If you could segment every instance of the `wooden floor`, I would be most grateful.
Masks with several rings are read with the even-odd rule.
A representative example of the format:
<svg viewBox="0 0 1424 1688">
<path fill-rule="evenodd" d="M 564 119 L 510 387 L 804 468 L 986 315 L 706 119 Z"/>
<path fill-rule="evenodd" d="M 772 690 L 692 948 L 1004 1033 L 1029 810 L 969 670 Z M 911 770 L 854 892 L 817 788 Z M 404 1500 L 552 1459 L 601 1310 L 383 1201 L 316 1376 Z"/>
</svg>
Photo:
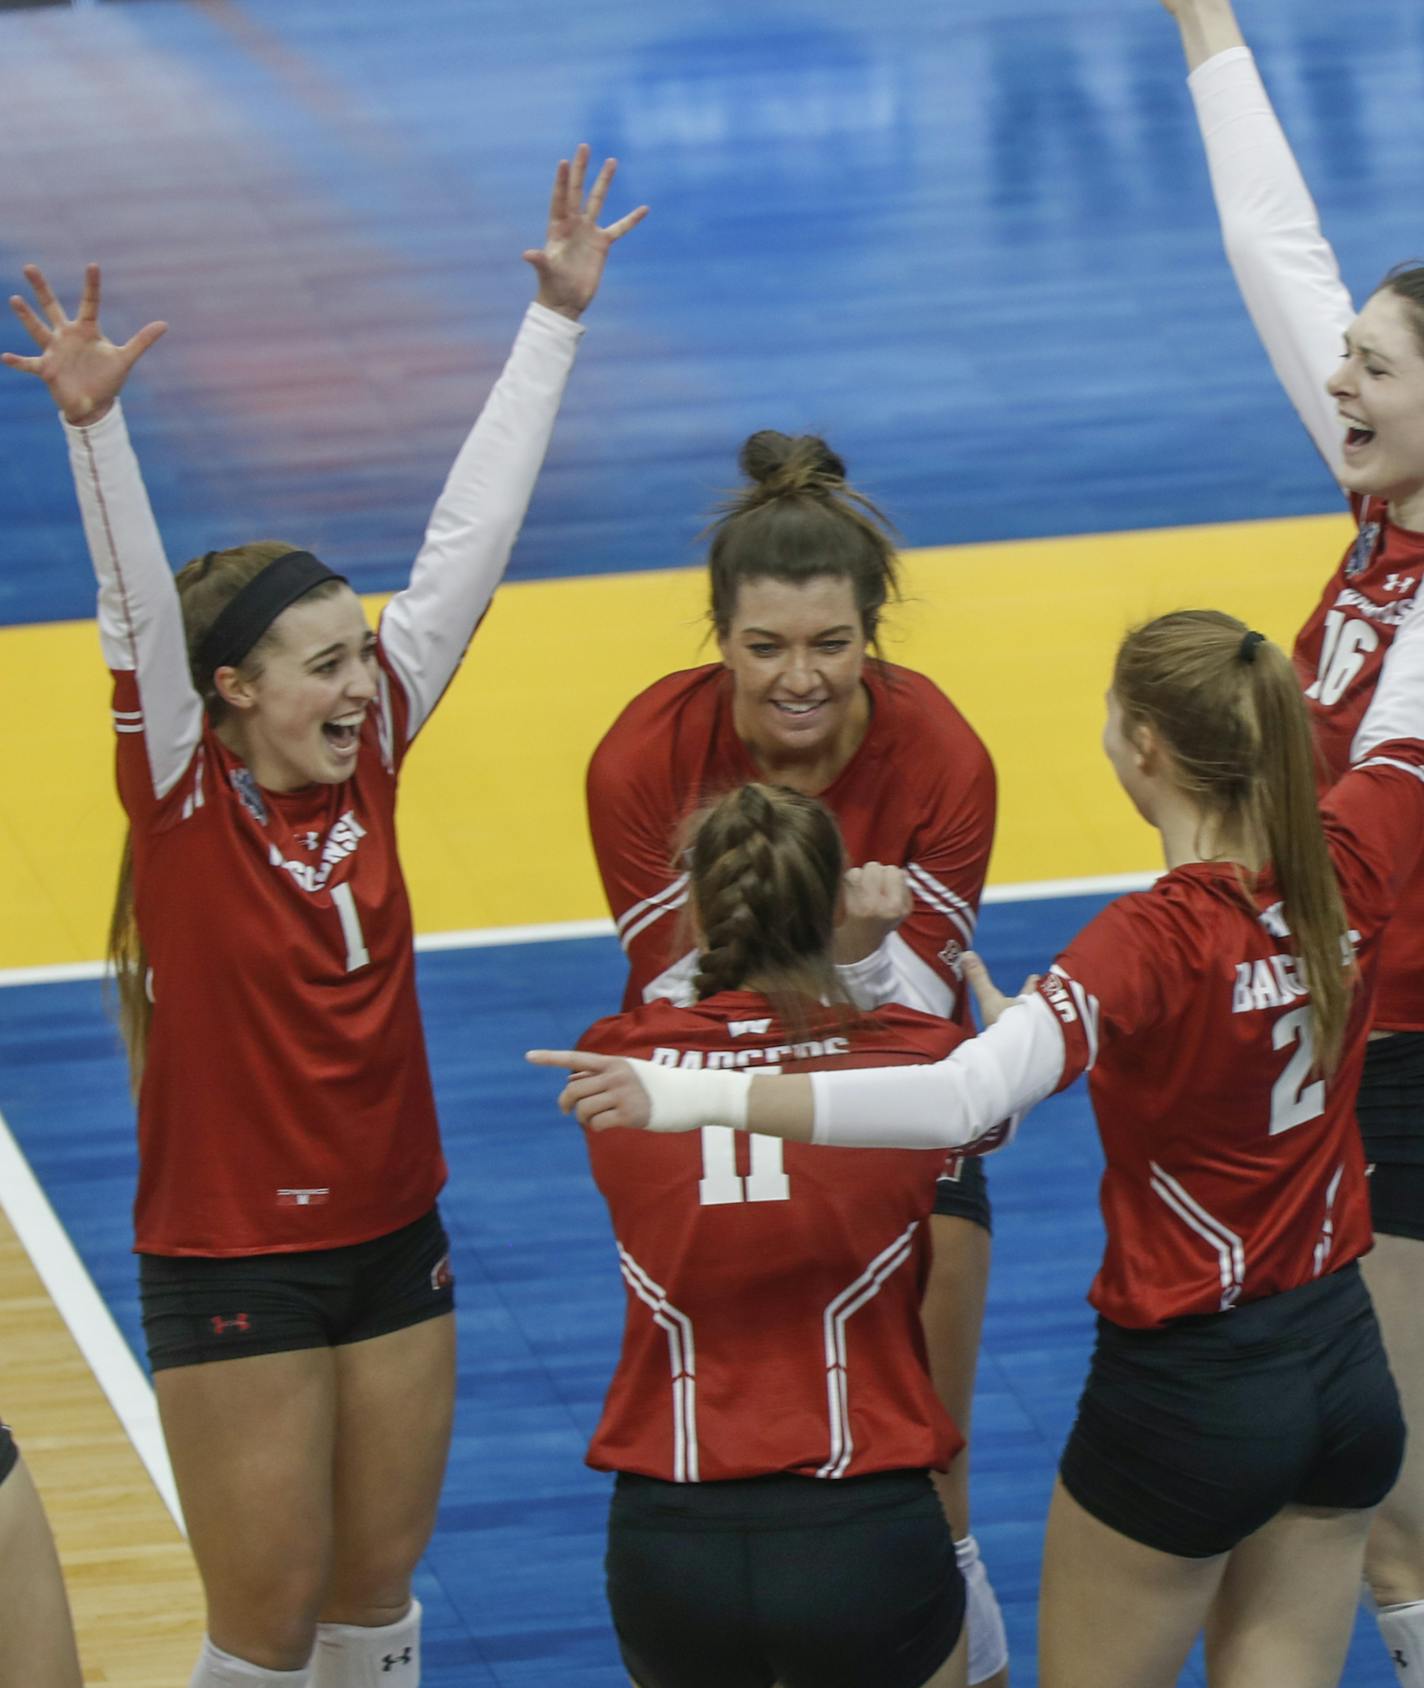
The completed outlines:
<svg viewBox="0 0 1424 1688">
<path fill-rule="evenodd" d="M 187 1680 L 203 1629 L 201 1592 L 188 1548 L 134 1448 L 6 1218 L 0 1212 L 0 1320 L 4 1357 L 0 1378 L 5 1413 L 46 1505 L 66 1574 L 86 1683 L 114 1688 L 173 1688 Z"/>
</svg>

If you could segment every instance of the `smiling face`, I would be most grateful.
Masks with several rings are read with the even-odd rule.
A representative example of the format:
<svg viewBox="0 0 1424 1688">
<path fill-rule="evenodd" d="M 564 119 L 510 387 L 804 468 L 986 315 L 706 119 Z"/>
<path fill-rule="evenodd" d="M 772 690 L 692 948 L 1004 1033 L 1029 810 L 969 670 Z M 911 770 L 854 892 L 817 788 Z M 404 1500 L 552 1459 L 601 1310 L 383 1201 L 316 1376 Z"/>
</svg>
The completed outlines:
<svg viewBox="0 0 1424 1688">
<path fill-rule="evenodd" d="M 843 576 L 819 575 L 797 583 L 758 577 L 741 582 L 730 624 L 717 638 L 721 655 L 734 680 L 733 714 L 735 730 L 755 756 L 767 766 L 828 758 L 848 743 L 852 749 L 864 724 L 865 705 L 860 682 L 867 646 L 851 581 Z"/>
<path fill-rule="evenodd" d="M 220 668 L 214 681 L 228 708 L 218 730 L 229 747 L 242 757 L 260 786 L 279 793 L 314 783 L 337 784 L 354 771 L 363 716 L 376 693 L 376 640 L 357 596 L 344 585 L 332 593 L 300 599 L 279 615 L 255 654 L 261 666 L 244 676 L 242 669 Z"/>
<path fill-rule="evenodd" d="M 1419 525 L 1424 494 L 1424 351 L 1416 334 L 1414 308 L 1392 291 L 1380 290 L 1369 299 L 1347 332 L 1345 356 L 1327 384 L 1346 430 L 1342 483 L 1352 492 L 1382 497 L 1396 507 L 1396 519 L 1408 527 Z"/>
</svg>

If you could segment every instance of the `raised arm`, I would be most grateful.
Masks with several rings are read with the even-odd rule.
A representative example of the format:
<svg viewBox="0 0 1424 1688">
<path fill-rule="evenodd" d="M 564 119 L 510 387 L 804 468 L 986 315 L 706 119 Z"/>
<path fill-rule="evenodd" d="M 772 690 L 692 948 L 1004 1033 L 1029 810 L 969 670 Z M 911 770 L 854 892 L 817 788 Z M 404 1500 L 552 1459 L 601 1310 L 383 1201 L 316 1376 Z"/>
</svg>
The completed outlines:
<svg viewBox="0 0 1424 1688">
<path fill-rule="evenodd" d="M 505 570 L 542 465 L 581 331 L 578 319 L 596 294 L 610 247 L 647 215 L 642 205 L 605 229 L 597 223 L 617 164 L 607 160 L 584 199 L 588 149 L 580 145 L 572 162 L 561 160 L 556 173 L 545 245 L 522 254 L 538 275 L 538 292 L 519 332 L 509 360 L 455 462 L 431 518 L 407 588 L 393 598 L 382 617 L 380 641 L 410 700 L 407 739 L 413 738 L 445 690 Z"/>
<path fill-rule="evenodd" d="M 1189 83 L 1203 139 L 1226 252 L 1245 304 L 1279 379 L 1330 470 L 1339 479 L 1343 433 L 1324 384 L 1342 356 L 1342 338 L 1355 313 L 1333 253 L 1321 231 L 1317 210 L 1274 112 L 1228 0 L 1160 0 L 1178 23 L 1189 68 Z"/>
<path fill-rule="evenodd" d="M 39 313 L 17 295 L 10 304 L 40 351 L 34 356 L 0 353 L 0 363 L 43 379 L 64 421 L 76 491 L 98 585 L 98 623 L 105 661 L 116 674 L 132 673 L 138 689 L 138 714 L 115 722 L 121 732 L 143 731 L 154 798 L 162 798 L 173 787 L 190 759 L 201 732 L 202 706 L 190 680 L 181 613 L 172 576 L 117 400 L 137 359 L 167 330 L 163 322 L 150 323 L 121 346 L 107 340 L 99 323 L 100 273 L 97 265 L 88 265 L 77 315 L 67 316 L 43 273 L 34 265 L 24 267 Z"/>
</svg>

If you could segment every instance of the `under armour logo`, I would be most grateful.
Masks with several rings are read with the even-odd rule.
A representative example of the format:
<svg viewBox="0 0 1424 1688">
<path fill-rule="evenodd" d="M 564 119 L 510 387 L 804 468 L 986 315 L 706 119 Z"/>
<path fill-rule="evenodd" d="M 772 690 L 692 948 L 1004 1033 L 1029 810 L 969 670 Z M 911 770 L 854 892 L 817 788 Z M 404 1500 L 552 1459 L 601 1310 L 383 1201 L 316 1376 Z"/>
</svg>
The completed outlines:
<svg viewBox="0 0 1424 1688">
<path fill-rule="evenodd" d="M 412 1663 L 412 1648 L 408 1645 L 399 1655 L 383 1655 L 382 1672 L 387 1673 L 393 1670 L 398 1665 Z"/>
<path fill-rule="evenodd" d="M 1407 1667 L 1408 1661 L 1406 1654 L 1402 1650 L 1396 1649 L 1392 1651 L 1391 1657 L 1398 1670 L 1402 1672 Z"/>
<path fill-rule="evenodd" d="M 240 1332 L 246 1332 L 250 1329 L 249 1316 L 245 1313 L 240 1313 L 229 1319 L 225 1319 L 221 1316 L 213 1316 L 211 1320 L 212 1329 L 217 1335 L 222 1335 L 229 1329 L 235 1329 Z"/>
</svg>

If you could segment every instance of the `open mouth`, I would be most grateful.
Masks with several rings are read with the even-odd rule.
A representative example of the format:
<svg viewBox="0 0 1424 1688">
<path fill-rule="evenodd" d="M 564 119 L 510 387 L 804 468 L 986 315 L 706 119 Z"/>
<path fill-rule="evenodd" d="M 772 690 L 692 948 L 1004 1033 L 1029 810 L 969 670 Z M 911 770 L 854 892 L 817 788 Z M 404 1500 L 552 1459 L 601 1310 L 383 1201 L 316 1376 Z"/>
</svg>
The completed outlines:
<svg viewBox="0 0 1424 1688">
<path fill-rule="evenodd" d="M 1344 444 L 1347 450 L 1358 450 L 1369 444 L 1375 437 L 1374 431 L 1358 423 L 1353 422 L 1346 418 L 1347 424 Z"/>
<path fill-rule="evenodd" d="M 359 739 L 361 723 L 359 719 L 353 722 L 328 722 L 323 724 L 322 731 L 328 745 L 336 751 L 349 754 L 356 749 Z"/>
</svg>

